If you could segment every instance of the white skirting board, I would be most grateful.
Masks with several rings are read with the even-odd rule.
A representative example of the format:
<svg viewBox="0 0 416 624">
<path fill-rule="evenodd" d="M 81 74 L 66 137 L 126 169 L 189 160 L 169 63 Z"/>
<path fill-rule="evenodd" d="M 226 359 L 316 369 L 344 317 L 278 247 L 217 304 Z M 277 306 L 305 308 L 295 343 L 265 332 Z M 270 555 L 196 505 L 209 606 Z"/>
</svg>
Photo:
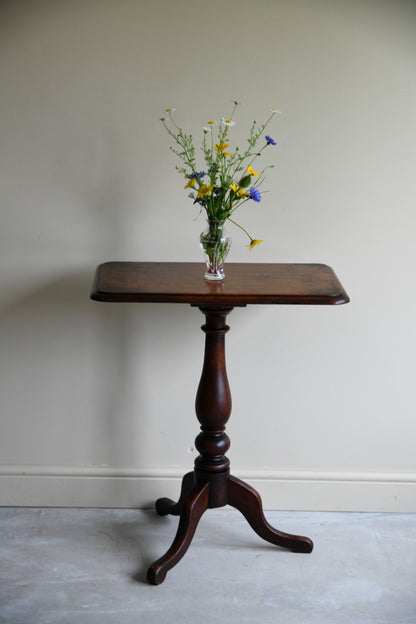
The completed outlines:
<svg viewBox="0 0 416 624">
<path fill-rule="evenodd" d="M 0 506 L 71 507 L 136 508 L 151 508 L 158 497 L 167 496 L 177 501 L 184 469 L 139 469 L 54 466 L 2 466 L 0 470 Z M 393 512 L 411 513 L 416 512 L 416 473 L 368 473 L 300 472 L 236 469 L 231 473 L 252 485 L 261 495 L 265 509 L 276 510 Z"/>
</svg>

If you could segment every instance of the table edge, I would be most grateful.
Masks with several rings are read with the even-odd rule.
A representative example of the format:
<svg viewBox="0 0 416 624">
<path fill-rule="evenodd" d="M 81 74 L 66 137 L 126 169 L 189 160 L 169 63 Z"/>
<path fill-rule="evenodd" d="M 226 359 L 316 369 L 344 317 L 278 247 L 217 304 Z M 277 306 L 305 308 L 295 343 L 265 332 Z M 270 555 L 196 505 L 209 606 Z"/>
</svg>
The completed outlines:
<svg viewBox="0 0 416 624">
<path fill-rule="evenodd" d="M 121 264 L 137 264 L 137 262 L 119 261 L 108 261 L 97 266 L 95 273 L 90 298 L 95 301 L 110 303 L 183 303 L 198 306 L 204 306 L 208 305 L 217 306 L 225 305 L 230 306 L 263 305 L 336 305 L 347 304 L 350 300 L 348 295 L 343 289 L 332 295 L 281 295 L 222 295 L 220 304 L 216 295 L 207 294 L 193 295 L 170 293 L 157 294 L 149 293 L 134 294 L 101 292 L 98 287 L 99 280 L 102 268 L 106 266 Z M 262 265 L 273 264 L 295 264 L 327 267 L 333 272 L 335 277 L 339 281 L 332 268 L 328 265 L 321 263 L 257 263 Z M 140 262 L 140 264 L 163 264 L 163 262 Z M 174 264 L 199 264 L 193 263 L 178 262 Z M 240 263 L 228 263 L 232 264 L 242 264 Z"/>
</svg>

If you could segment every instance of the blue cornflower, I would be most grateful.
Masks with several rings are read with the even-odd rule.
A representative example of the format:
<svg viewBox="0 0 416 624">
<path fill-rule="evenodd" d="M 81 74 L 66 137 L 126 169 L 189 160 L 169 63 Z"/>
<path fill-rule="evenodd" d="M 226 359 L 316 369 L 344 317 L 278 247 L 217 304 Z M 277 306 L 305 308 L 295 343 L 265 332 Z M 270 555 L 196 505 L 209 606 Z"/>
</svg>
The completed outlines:
<svg viewBox="0 0 416 624">
<path fill-rule="evenodd" d="M 204 177 L 205 176 L 205 172 L 204 171 L 198 172 L 194 171 L 196 172 L 193 172 L 186 177 L 189 179 L 200 179 Z"/>
<path fill-rule="evenodd" d="M 265 138 L 268 146 L 269 145 L 276 145 L 276 142 L 268 135 L 265 136 Z"/>
<path fill-rule="evenodd" d="M 254 188 L 250 188 L 249 194 L 251 199 L 257 202 L 260 202 L 261 198 L 260 192 L 256 189 Z"/>
</svg>

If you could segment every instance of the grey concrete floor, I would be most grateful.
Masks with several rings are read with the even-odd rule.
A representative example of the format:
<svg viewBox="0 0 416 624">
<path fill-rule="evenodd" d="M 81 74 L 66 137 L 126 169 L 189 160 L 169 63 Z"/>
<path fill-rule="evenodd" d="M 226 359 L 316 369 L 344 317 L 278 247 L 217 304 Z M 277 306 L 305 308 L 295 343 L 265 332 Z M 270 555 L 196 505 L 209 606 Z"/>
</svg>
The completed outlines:
<svg viewBox="0 0 416 624">
<path fill-rule="evenodd" d="M 296 554 L 268 544 L 255 535 L 241 514 L 233 510 L 208 510 L 202 518 L 190 548 L 178 565 L 169 572 L 164 583 L 158 586 L 149 586 L 145 580 L 146 567 L 168 549 L 176 531 L 177 517 L 159 517 L 151 510 L 2 508 L 0 512 L 0 622 L 10 624 L 121 624 L 174 623 L 211 624 L 227 622 L 271 624 L 416 624 L 416 515 L 402 514 L 296 512 L 266 512 L 267 519 L 279 529 L 309 536 L 315 541 L 313 554 Z"/>
</svg>

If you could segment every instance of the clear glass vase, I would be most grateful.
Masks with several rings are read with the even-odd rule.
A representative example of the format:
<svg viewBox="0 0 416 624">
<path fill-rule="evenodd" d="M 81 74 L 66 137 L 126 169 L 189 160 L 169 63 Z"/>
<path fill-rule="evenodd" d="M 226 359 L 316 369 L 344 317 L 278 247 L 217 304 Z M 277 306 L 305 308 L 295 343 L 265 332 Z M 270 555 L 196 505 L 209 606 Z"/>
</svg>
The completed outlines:
<svg viewBox="0 0 416 624">
<path fill-rule="evenodd" d="M 200 246 L 203 251 L 206 263 L 206 270 L 204 276 L 205 279 L 211 281 L 219 281 L 225 279 L 224 268 L 224 263 L 225 259 L 228 254 L 231 244 L 231 238 L 225 230 L 223 220 L 208 220 L 206 229 L 200 234 Z"/>
</svg>

